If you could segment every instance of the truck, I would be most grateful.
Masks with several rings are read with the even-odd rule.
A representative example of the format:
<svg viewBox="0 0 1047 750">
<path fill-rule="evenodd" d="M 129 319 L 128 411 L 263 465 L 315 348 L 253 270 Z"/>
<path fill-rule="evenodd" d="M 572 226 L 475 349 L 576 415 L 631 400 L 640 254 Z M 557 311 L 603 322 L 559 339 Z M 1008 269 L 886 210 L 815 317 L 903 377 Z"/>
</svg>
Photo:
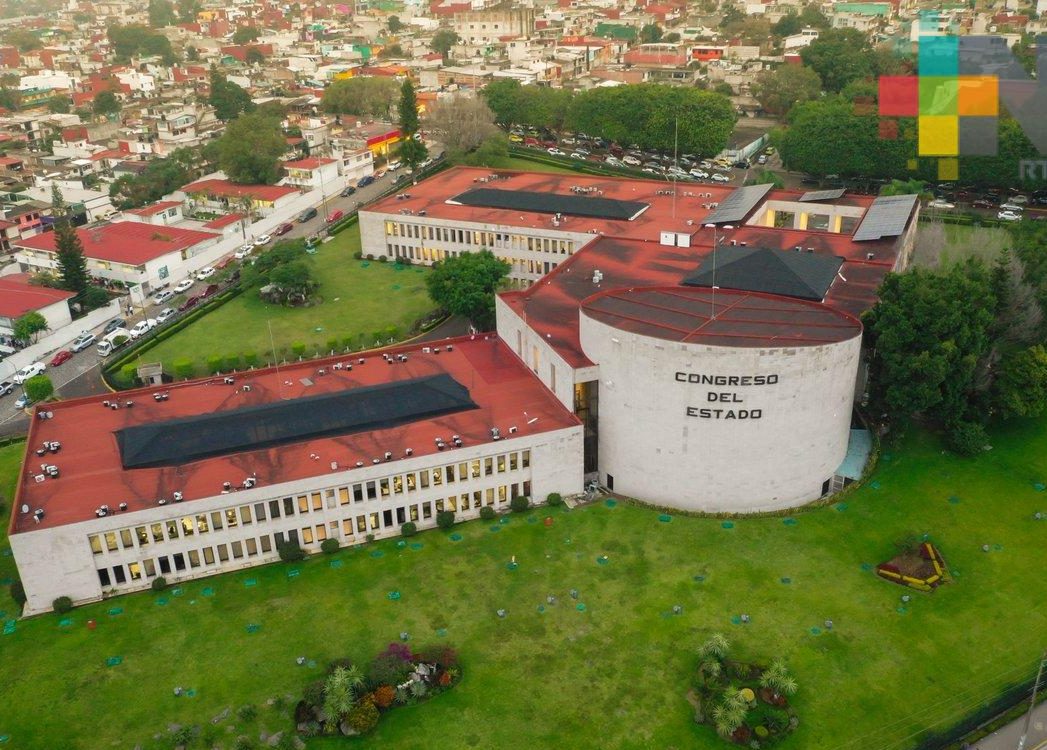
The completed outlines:
<svg viewBox="0 0 1047 750">
<path fill-rule="evenodd" d="M 131 339 L 130 331 L 125 328 L 117 328 L 104 336 L 97 345 L 97 352 L 99 356 L 106 357 L 114 351 L 128 343 Z"/>
</svg>

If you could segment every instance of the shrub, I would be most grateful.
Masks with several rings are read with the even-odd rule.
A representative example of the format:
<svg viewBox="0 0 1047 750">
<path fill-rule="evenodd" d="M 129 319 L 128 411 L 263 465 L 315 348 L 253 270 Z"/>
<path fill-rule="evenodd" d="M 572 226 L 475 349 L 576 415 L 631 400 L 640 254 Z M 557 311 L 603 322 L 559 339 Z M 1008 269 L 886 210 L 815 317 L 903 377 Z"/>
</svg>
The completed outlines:
<svg viewBox="0 0 1047 750">
<path fill-rule="evenodd" d="M 378 261 L 382 263 L 387 263 L 388 259 L 386 255 L 381 255 L 378 257 Z"/>
<path fill-rule="evenodd" d="M 220 355 L 209 355 L 206 359 L 207 366 L 209 374 L 216 374 L 222 371 L 223 363 L 223 357 Z"/>
<path fill-rule="evenodd" d="M 305 352 L 306 348 L 305 342 L 297 341 L 292 343 L 292 352 L 299 358 L 303 356 Z"/>
<path fill-rule="evenodd" d="M 313 719 L 315 715 L 313 708 L 315 707 L 306 699 L 302 699 L 296 704 L 294 710 L 294 720 L 295 724 L 302 724 Z M 322 685 L 321 687 L 321 703 L 316 706 L 322 705 Z"/>
<path fill-rule="evenodd" d="M 436 518 L 438 527 L 442 529 L 449 529 L 455 524 L 455 515 L 453 511 L 439 511 Z"/>
<path fill-rule="evenodd" d="M 309 683 L 306 687 L 303 694 L 304 703 L 310 706 L 322 706 L 324 702 L 325 692 L 325 682 L 322 680 L 318 680 Z M 298 712 L 296 710 L 296 722 Z"/>
<path fill-rule="evenodd" d="M 161 576 L 154 579 L 151 583 L 151 589 L 155 592 L 160 592 L 166 589 L 167 585 L 166 579 L 162 576 Z"/>
<path fill-rule="evenodd" d="M 244 735 L 237 738 L 234 744 L 234 750 L 257 750 L 257 742 L 251 737 Z"/>
<path fill-rule="evenodd" d="M 558 506 L 563 505 L 563 499 L 560 493 L 554 492 L 547 495 L 547 504 L 550 506 Z"/>
<path fill-rule="evenodd" d="M 65 614 L 73 609 L 73 603 L 70 597 L 66 596 L 61 596 L 55 599 L 54 598 L 52 605 L 55 612 L 59 614 Z"/>
<path fill-rule="evenodd" d="M 518 513 L 527 511 L 530 506 L 529 498 L 523 495 L 512 498 L 510 504 L 511 510 Z"/>
<path fill-rule="evenodd" d="M 239 708 L 237 712 L 238 717 L 243 721 L 248 722 L 252 721 L 258 716 L 258 709 L 256 705 L 252 704 L 248 704 Z"/>
<path fill-rule="evenodd" d="M 415 535 L 418 531 L 416 523 L 410 521 L 405 523 L 401 527 L 401 532 L 402 536 L 406 537 L 410 537 Z"/>
<path fill-rule="evenodd" d="M 374 255 L 371 253 L 369 253 L 365 256 L 367 260 L 372 261 L 374 260 Z"/>
<path fill-rule="evenodd" d="M 373 702 L 369 701 L 363 701 L 355 706 L 346 716 L 346 720 L 350 727 L 360 733 L 365 733 L 371 730 L 377 725 L 379 718 L 379 713 Z"/>
<path fill-rule="evenodd" d="M 497 516 L 496 512 L 492 506 L 484 505 L 480 510 L 479 514 L 481 519 L 486 520 L 492 520 Z"/>
<path fill-rule="evenodd" d="M 133 384 L 137 382 L 137 368 L 138 366 L 136 362 L 131 362 L 121 366 L 119 371 L 121 379 L 128 383 Z"/>
<path fill-rule="evenodd" d="M 27 600 L 23 585 L 19 580 L 14 580 L 9 587 L 9 592 L 11 597 L 19 607 L 24 606 Z"/>
<path fill-rule="evenodd" d="M 340 544 L 337 538 L 329 538 L 322 541 L 320 547 L 322 552 L 326 554 L 332 554 L 340 548 Z"/>
<path fill-rule="evenodd" d="M 342 345 L 345 350 L 350 350 L 352 347 L 352 336 L 346 335 L 341 340 Z"/>
<path fill-rule="evenodd" d="M 259 363 L 259 359 L 257 353 L 253 351 L 247 351 L 242 354 L 243 360 L 246 367 L 250 368 L 257 367 Z"/>
<path fill-rule="evenodd" d="M 421 650 L 418 657 L 423 661 L 436 663 L 445 669 L 449 669 L 458 666 L 458 655 L 455 649 L 449 645 L 443 644 L 436 644 L 426 647 Z"/>
<path fill-rule="evenodd" d="M 224 358 L 224 370 L 231 371 L 240 369 L 240 354 L 227 354 Z"/>
<path fill-rule="evenodd" d="M 176 358 L 172 363 L 172 367 L 175 377 L 181 379 L 187 379 L 192 377 L 194 372 L 194 367 L 192 361 L 188 358 Z"/>
<path fill-rule="evenodd" d="M 373 533 L 369 533 L 365 535 L 365 541 L 369 543 L 374 541 L 375 540 L 375 536 Z"/>
<path fill-rule="evenodd" d="M 392 339 L 396 339 L 400 337 L 401 333 L 399 326 L 390 326 L 385 329 L 385 337 Z"/>
<path fill-rule="evenodd" d="M 951 451 L 963 456 L 971 456 L 979 454 L 988 443 L 988 437 L 983 426 L 978 422 L 958 420 L 947 427 L 946 441 Z"/>
<path fill-rule="evenodd" d="M 328 352 L 333 352 L 339 350 L 339 340 L 336 336 L 328 339 L 326 344 Z"/>
<path fill-rule="evenodd" d="M 37 375 L 26 380 L 23 386 L 26 394 L 34 402 L 42 402 L 50 398 L 54 393 L 54 386 L 50 378 L 44 375 Z"/>
<path fill-rule="evenodd" d="M 381 685 L 373 692 L 373 699 L 376 706 L 381 709 L 388 708 L 393 702 L 395 698 L 395 689 L 388 685 Z"/>
<path fill-rule="evenodd" d="M 281 560 L 285 562 L 293 562 L 302 560 L 305 556 L 305 552 L 297 543 L 290 541 L 286 541 L 277 545 L 278 554 Z"/>
<path fill-rule="evenodd" d="M 357 260 L 361 260 L 363 257 L 363 253 L 360 251 L 355 251 L 353 255 L 353 257 Z"/>
</svg>

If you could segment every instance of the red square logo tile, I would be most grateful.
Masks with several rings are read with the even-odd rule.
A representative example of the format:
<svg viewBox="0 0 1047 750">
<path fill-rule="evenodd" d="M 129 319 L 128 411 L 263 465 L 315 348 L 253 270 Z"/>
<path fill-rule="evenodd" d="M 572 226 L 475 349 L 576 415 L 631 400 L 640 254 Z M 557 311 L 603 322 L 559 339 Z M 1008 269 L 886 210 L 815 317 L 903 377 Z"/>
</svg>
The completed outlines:
<svg viewBox="0 0 1047 750">
<path fill-rule="evenodd" d="M 881 116 L 902 117 L 916 117 L 919 113 L 919 79 L 914 76 L 887 76 L 879 78 L 878 86 L 879 96 L 879 112 Z"/>
</svg>

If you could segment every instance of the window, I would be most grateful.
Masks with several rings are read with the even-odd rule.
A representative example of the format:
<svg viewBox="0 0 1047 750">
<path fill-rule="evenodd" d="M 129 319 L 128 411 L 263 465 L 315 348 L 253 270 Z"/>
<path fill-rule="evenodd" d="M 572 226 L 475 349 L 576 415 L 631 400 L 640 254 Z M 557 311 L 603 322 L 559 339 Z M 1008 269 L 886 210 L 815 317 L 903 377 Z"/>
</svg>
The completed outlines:
<svg viewBox="0 0 1047 750">
<path fill-rule="evenodd" d="M 383 525 L 386 529 L 393 525 L 393 517 L 391 508 L 383 511 Z"/>
<path fill-rule="evenodd" d="M 485 492 L 485 504 L 489 506 L 494 505 L 494 488 L 487 488 Z"/>
<path fill-rule="evenodd" d="M 369 500 L 374 500 L 377 496 L 376 483 L 373 481 L 366 482 L 367 498 Z"/>
<path fill-rule="evenodd" d="M 441 469 L 437 468 L 432 470 L 432 482 L 433 486 L 441 486 L 442 484 L 443 473 L 442 473 Z"/>
<path fill-rule="evenodd" d="M 159 558 L 159 562 L 160 568 L 161 573 L 166 575 L 171 573 L 171 569 L 170 562 L 166 556 L 164 556 Z"/>
<path fill-rule="evenodd" d="M 260 538 L 260 545 L 262 553 L 268 553 L 272 551 L 272 545 L 270 537 L 267 535 Z"/>
<path fill-rule="evenodd" d="M 408 492 L 415 491 L 417 486 L 416 474 L 412 472 L 406 475 L 406 485 Z"/>
<path fill-rule="evenodd" d="M 473 491 L 473 507 L 478 509 L 481 505 L 481 496 L 482 494 L 480 490 Z"/>
<path fill-rule="evenodd" d="M 413 522 L 417 522 L 419 518 L 418 507 L 419 506 L 413 505 L 409 507 L 410 515 L 410 520 Z"/>
<path fill-rule="evenodd" d="M 258 546 L 256 540 L 253 538 L 247 538 L 245 542 L 246 549 L 248 556 L 253 556 L 257 555 L 258 551 Z"/>
<path fill-rule="evenodd" d="M 390 494 L 390 483 L 388 478 L 380 480 L 380 490 L 382 498 L 387 498 Z"/>
<path fill-rule="evenodd" d="M 292 497 L 283 498 L 284 516 L 294 516 L 294 502 Z"/>
<path fill-rule="evenodd" d="M 522 468 L 530 468 L 530 450 L 524 450 L 521 455 L 522 455 Z M 530 493 L 524 493 L 529 494 Z"/>
<path fill-rule="evenodd" d="M 425 489 L 429 487 L 429 474 L 428 470 L 422 470 L 419 474 L 420 488 Z"/>
<path fill-rule="evenodd" d="M 458 479 L 462 481 L 467 480 L 469 475 L 468 470 L 468 463 L 460 463 L 458 466 Z"/>
<path fill-rule="evenodd" d="M 223 544 L 217 546 L 218 557 L 221 562 L 225 562 L 229 560 L 229 554 L 227 545 Z"/>
<path fill-rule="evenodd" d="M 287 532 L 287 537 L 289 542 L 296 545 L 300 544 L 299 539 L 299 535 L 297 529 L 292 529 Z"/>
<path fill-rule="evenodd" d="M 455 468 L 453 465 L 445 466 L 445 474 L 447 484 L 455 482 Z"/>
<path fill-rule="evenodd" d="M 183 535 L 187 537 L 194 535 L 194 521 L 193 517 L 185 517 L 181 519 Z"/>
<path fill-rule="evenodd" d="M 209 565 L 213 565 L 215 562 L 215 558 L 213 548 L 208 547 L 203 550 L 205 564 Z"/>
<path fill-rule="evenodd" d="M 474 459 L 471 463 L 471 474 L 473 478 L 477 478 L 481 476 L 480 459 Z"/>
<path fill-rule="evenodd" d="M 106 546 L 109 551 L 115 551 L 118 549 L 116 536 L 115 532 L 106 532 L 105 535 Z"/>
<path fill-rule="evenodd" d="M 359 484 L 353 485 L 353 494 L 354 502 L 363 502 L 363 485 Z"/>
<path fill-rule="evenodd" d="M 93 554 L 102 554 L 102 548 L 100 539 L 98 535 L 90 535 L 89 538 L 89 543 Z"/>
<path fill-rule="evenodd" d="M 269 503 L 269 512 L 270 518 L 275 519 L 280 518 L 280 503 L 276 500 L 270 500 Z"/>
<path fill-rule="evenodd" d="M 313 543 L 313 532 L 310 527 L 306 527 L 302 529 L 302 533 L 303 543 L 308 544 Z"/>
<path fill-rule="evenodd" d="M 369 528 L 372 530 L 376 530 L 380 528 L 379 523 L 379 514 L 376 512 L 372 512 L 369 517 Z"/>
<path fill-rule="evenodd" d="M 301 495 L 297 497 L 297 504 L 299 514 L 310 512 L 309 511 L 308 495 Z"/>
<path fill-rule="evenodd" d="M 199 552 L 196 550 L 190 550 L 188 553 L 189 562 L 191 567 L 194 568 L 200 567 L 201 564 Z"/>
<path fill-rule="evenodd" d="M 111 586 L 111 581 L 108 569 L 101 569 L 97 571 L 99 579 L 100 585 L 105 587 Z"/>
<path fill-rule="evenodd" d="M 327 489 L 325 492 L 326 504 L 328 508 L 333 508 L 336 506 L 335 497 L 335 489 Z"/>
<path fill-rule="evenodd" d="M 531 497 L 531 482 L 528 480 L 523 483 L 523 495 L 527 497 Z"/>
<path fill-rule="evenodd" d="M 143 547 L 149 545 L 149 537 L 146 526 L 141 526 L 135 528 L 135 533 L 138 539 L 138 543 L 139 547 Z"/>
<path fill-rule="evenodd" d="M 317 541 L 323 541 L 327 539 L 327 530 L 325 525 L 321 524 L 315 527 L 315 537 Z"/>
<path fill-rule="evenodd" d="M 422 506 L 423 519 L 429 519 L 432 515 L 432 507 L 430 502 L 425 502 Z"/>
<path fill-rule="evenodd" d="M 154 577 L 156 574 L 156 567 L 154 561 L 151 559 L 146 559 L 144 562 L 144 567 L 147 577 Z"/>
<path fill-rule="evenodd" d="M 177 553 L 172 556 L 174 566 L 176 571 L 183 571 L 186 569 L 186 565 L 183 553 Z"/>
<path fill-rule="evenodd" d="M 208 532 L 209 530 L 208 518 L 206 514 L 201 514 L 196 517 L 197 524 L 197 528 L 198 532 L 202 534 Z"/>
<path fill-rule="evenodd" d="M 211 513 L 211 517 L 212 527 L 215 530 L 219 530 L 223 528 L 222 515 L 220 511 L 216 511 Z"/>
<path fill-rule="evenodd" d="M 230 508 L 225 511 L 226 523 L 227 527 L 233 528 L 238 525 L 237 513 L 235 508 Z"/>
<path fill-rule="evenodd" d="M 322 496 L 320 492 L 315 492 L 311 494 L 311 505 L 313 511 L 318 511 L 323 509 L 323 500 Z"/>
<path fill-rule="evenodd" d="M 239 511 L 241 520 L 244 525 L 248 525 L 252 523 L 251 508 L 250 506 L 246 505 L 240 507 Z"/>
<path fill-rule="evenodd" d="M 131 581 L 140 580 L 142 576 L 142 572 L 140 564 L 137 562 L 133 562 L 128 565 L 128 570 L 130 575 Z"/>
<path fill-rule="evenodd" d="M 514 452 L 514 453 L 509 454 L 509 470 L 514 471 L 518 469 L 518 454 Z"/>
<path fill-rule="evenodd" d="M 435 501 L 436 512 L 444 512 L 444 499 L 439 499 Z"/>
<path fill-rule="evenodd" d="M 354 534 L 353 523 L 352 519 L 344 519 L 342 522 L 342 532 L 343 536 L 353 536 Z"/>
<path fill-rule="evenodd" d="M 458 511 L 457 496 L 452 496 L 447 497 L 445 504 L 446 509 L 452 512 Z M 467 498 L 467 495 L 463 495 L 462 497 Z M 467 500 L 466 501 L 466 508 L 467 506 Z"/>
<path fill-rule="evenodd" d="M 346 487 L 338 488 L 339 502 L 340 505 L 345 505 L 350 502 L 350 498 L 349 489 Z"/>
<path fill-rule="evenodd" d="M 256 503 L 254 507 L 254 511 L 255 521 L 262 522 L 266 520 L 265 503 Z"/>
<path fill-rule="evenodd" d="M 244 556 L 242 544 L 240 541 L 235 541 L 231 543 L 232 555 L 234 559 L 239 559 Z"/>
<path fill-rule="evenodd" d="M 399 494 L 403 493 L 403 477 L 398 475 L 392 478 L 392 489 L 394 494 Z"/>
<path fill-rule="evenodd" d="M 497 457 L 497 473 L 504 473 L 506 470 L 506 455 L 501 455 Z"/>
<path fill-rule="evenodd" d="M 117 584 L 122 584 L 126 583 L 126 575 L 124 569 L 122 565 L 118 565 L 113 568 L 113 573 Z"/>
<path fill-rule="evenodd" d="M 484 459 L 484 472 L 485 476 L 490 476 L 493 472 L 493 459 L 490 457 Z"/>
</svg>

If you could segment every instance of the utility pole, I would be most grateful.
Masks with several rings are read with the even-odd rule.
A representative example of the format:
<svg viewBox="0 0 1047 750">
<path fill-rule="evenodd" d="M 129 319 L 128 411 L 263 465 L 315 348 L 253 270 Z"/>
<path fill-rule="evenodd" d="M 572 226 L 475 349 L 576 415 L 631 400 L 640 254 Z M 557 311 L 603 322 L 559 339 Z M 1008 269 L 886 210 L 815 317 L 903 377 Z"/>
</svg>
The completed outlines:
<svg viewBox="0 0 1047 750">
<path fill-rule="evenodd" d="M 1040 681 L 1043 674 L 1045 663 L 1047 663 L 1047 651 L 1045 651 L 1041 659 L 1030 699 L 1030 704 L 1029 709 L 1026 715 L 1021 736 L 1019 741 L 1017 750 L 1024 750 L 1027 741 L 1029 729 L 1036 702 Z"/>
</svg>

